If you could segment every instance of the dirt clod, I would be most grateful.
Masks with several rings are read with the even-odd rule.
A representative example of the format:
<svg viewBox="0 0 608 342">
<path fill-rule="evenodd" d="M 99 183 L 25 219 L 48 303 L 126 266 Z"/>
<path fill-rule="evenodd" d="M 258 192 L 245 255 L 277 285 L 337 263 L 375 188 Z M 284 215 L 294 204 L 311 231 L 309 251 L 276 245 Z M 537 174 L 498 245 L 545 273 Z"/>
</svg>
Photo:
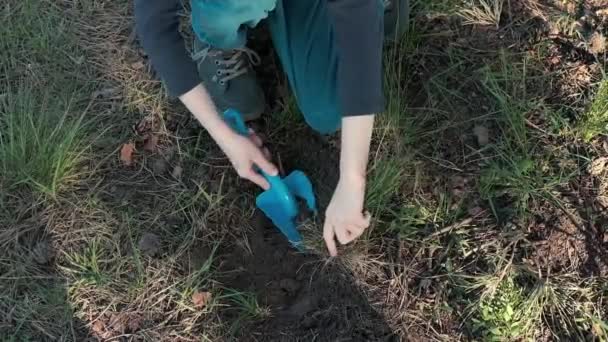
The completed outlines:
<svg viewBox="0 0 608 342">
<path fill-rule="evenodd" d="M 169 164 L 163 157 L 158 157 L 153 160 L 151 164 L 151 168 L 154 174 L 158 175 L 162 175 L 166 173 L 170 165 Z"/>
<path fill-rule="evenodd" d="M 172 177 L 178 180 L 181 179 L 183 172 L 183 168 L 180 166 L 178 165 L 174 167 L 171 173 Z"/>
<path fill-rule="evenodd" d="M 32 251 L 32 255 L 37 264 L 43 265 L 48 264 L 54 257 L 54 251 L 50 241 L 45 239 L 37 243 Z"/>
<path fill-rule="evenodd" d="M 489 135 L 489 131 L 487 127 L 480 125 L 476 125 L 474 128 L 474 133 L 477 139 L 478 145 L 483 147 L 484 146 L 490 143 Z"/>
<path fill-rule="evenodd" d="M 155 256 L 159 253 L 160 249 L 160 239 L 158 235 L 151 233 L 145 233 L 140 239 L 138 243 L 138 247 L 141 252 L 145 255 L 150 256 Z"/>
<path fill-rule="evenodd" d="M 111 97 L 120 92 L 120 88 L 118 87 L 114 87 L 110 88 L 106 88 L 95 91 L 91 94 L 91 98 L 94 99 L 102 98 L 107 98 Z"/>
<path fill-rule="evenodd" d="M 235 246 L 233 251 L 222 251 L 216 258 L 223 261 L 219 267 L 220 273 L 225 275 L 220 280 L 226 287 L 256 294 L 261 306 L 269 306 L 273 313 L 270 318 L 260 321 L 238 340 L 251 342 L 250 336 L 256 336 L 256 341 L 286 341 L 309 340 L 321 333 L 331 341 L 347 338 L 357 341 L 362 340 L 376 341 L 388 336 L 392 336 L 391 330 L 383 319 L 366 300 L 362 292 L 353 285 L 355 281 L 336 265 L 322 265 L 323 261 L 313 255 L 296 251 L 275 228 L 259 212 L 254 219 L 254 231 L 248 236 L 252 254 L 243 253 L 242 247 Z M 228 308 L 223 314 L 230 318 L 233 312 Z M 318 272 L 319 267 L 323 267 L 323 272 Z M 362 339 L 352 336 L 367 336 Z"/>
<path fill-rule="evenodd" d="M 152 152 L 156 152 L 158 148 L 159 138 L 159 136 L 155 134 L 150 134 L 149 136 L 145 138 L 143 147 L 145 151 Z"/>
</svg>

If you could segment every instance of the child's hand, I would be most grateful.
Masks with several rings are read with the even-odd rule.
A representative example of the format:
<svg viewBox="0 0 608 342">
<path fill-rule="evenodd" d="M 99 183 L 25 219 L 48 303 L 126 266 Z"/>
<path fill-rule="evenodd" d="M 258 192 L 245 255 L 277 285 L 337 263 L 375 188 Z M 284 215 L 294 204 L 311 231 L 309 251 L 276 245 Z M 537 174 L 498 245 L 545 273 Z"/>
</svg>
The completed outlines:
<svg viewBox="0 0 608 342">
<path fill-rule="evenodd" d="M 335 238 L 343 245 L 351 242 L 357 238 L 369 227 L 371 218 L 369 213 L 363 214 L 363 206 L 365 194 L 365 181 L 353 182 L 340 180 L 327 209 L 326 214 L 324 228 L 324 238 L 329 252 L 331 256 L 337 256 L 337 250 Z"/>
<path fill-rule="evenodd" d="M 254 169 L 254 165 L 269 175 L 274 176 L 278 174 L 278 170 L 269 160 L 269 153 L 263 146 L 263 142 L 254 132 L 250 130 L 250 137 L 245 137 L 234 132 L 218 140 L 217 143 L 227 156 L 240 177 L 250 180 L 265 190 L 271 187 L 264 177 Z"/>
</svg>

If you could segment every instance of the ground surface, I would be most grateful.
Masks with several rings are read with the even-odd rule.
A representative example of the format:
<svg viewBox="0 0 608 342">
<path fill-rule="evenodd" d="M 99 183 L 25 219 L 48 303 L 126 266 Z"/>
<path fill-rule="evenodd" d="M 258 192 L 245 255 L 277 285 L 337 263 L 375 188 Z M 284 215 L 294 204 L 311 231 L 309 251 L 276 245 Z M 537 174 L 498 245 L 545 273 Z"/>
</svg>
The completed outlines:
<svg viewBox="0 0 608 342">
<path fill-rule="evenodd" d="M 513 341 L 608 340 L 608 82 L 605 77 L 608 27 L 608 6 L 603 1 L 511 0 L 439 0 L 415 2 L 409 34 L 385 47 L 387 111 L 378 116 L 371 156 L 366 206 L 375 222 L 355 245 L 342 247 L 340 257 L 328 260 L 320 236 L 320 217 L 302 217 L 302 228 L 310 253 L 296 253 L 252 205 L 257 189 L 237 178 L 220 150 L 178 102 L 167 98 L 134 34 L 131 1 L 7 1 L 0 9 L 0 124 L 0 341 L 415 341 L 490 340 Z M 250 44 L 264 60 L 257 70 L 270 104 L 264 119 L 254 124 L 285 173 L 299 168 L 311 176 L 323 209 L 338 178 L 339 138 L 318 136 L 303 123 L 276 60 L 263 26 L 251 34 Z M 183 10 L 183 32 L 188 37 L 187 9 Z"/>
</svg>

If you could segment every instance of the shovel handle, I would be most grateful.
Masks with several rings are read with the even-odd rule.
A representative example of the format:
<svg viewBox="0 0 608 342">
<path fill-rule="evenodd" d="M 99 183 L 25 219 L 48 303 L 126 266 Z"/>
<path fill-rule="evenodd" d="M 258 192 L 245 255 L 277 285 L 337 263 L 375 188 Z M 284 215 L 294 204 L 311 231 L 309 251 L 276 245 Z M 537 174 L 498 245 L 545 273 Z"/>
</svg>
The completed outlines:
<svg viewBox="0 0 608 342">
<path fill-rule="evenodd" d="M 249 136 L 249 130 L 246 125 L 243 119 L 241 114 L 237 111 L 233 109 L 227 109 L 223 114 L 223 118 L 229 126 L 241 135 L 245 136 Z M 271 187 L 280 181 L 280 176 L 271 176 L 267 174 L 256 166 L 255 170 L 259 173 L 270 183 Z"/>
<path fill-rule="evenodd" d="M 223 118 L 226 123 L 234 130 L 241 135 L 245 136 L 249 136 L 249 131 L 240 113 L 233 109 L 227 109 L 223 114 Z"/>
</svg>

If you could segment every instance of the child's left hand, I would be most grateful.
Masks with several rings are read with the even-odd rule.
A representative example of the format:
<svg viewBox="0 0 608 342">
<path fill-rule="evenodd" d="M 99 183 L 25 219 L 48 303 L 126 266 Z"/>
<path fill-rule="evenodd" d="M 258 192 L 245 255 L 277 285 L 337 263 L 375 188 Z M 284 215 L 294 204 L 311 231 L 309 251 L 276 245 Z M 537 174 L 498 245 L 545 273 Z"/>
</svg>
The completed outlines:
<svg viewBox="0 0 608 342">
<path fill-rule="evenodd" d="M 369 213 L 363 214 L 363 206 L 365 194 L 365 182 L 357 182 L 349 182 L 340 180 L 333 195 L 326 212 L 323 234 L 328 250 L 331 256 L 335 256 L 338 254 L 335 238 L 343 245 L 347 244 L 359 237 L 370 224 L 371 217 Z"/>
</svg>

